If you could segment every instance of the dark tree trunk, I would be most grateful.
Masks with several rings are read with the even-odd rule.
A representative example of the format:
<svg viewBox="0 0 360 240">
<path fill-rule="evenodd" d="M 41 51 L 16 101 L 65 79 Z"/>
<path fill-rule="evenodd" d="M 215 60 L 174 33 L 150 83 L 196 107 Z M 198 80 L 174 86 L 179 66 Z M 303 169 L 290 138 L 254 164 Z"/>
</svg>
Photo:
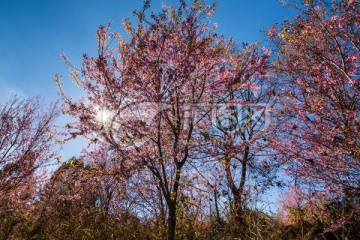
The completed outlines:
<svg viewBox="0 0 360 240">
<path fill-rule="evenodd" d="M 234 212 L 236 221 L 238 221 L 240 225 L 245 225 L 244 213 L 243 208 L 243 196 L 245 188 L 247 169 L 247 165 L 249 158 L 250 147 L 246 147 L 244 152 L 244 156 L 242 160 L 241 178 L 239 187 L 236 186 L 233 180 L 233 177 L 231 171 L 231 160 L 227 155 L 225 158 L 225 168 L 228 184 L 232 193 L 234 197 Z"/>
<path fill-rule="evenodd" d="M 216 218 L 219 225 L 220 227 L 222 224 L 222 219 L 221 221 L 220 213 L 218 205 L 218 191 L 216 186 L 215 185 L 214 194 L 215 208 L 216 214 Z"/>
<path fill-rule="evenodd" d="M 173 205 L 169 207 L 168 228 L 168 240 L 175 240 L 176 221 L 176 206 L 175 204 L 171 204 Z"/>
<path fill-rule="evenodd" d="M 235 219 L 239 224 L 241 226 L 245 226 L 245 219 L 243 205 L 242 200 L 242 196 L 243 195 L 239 194 L 235 196 L 234 197 L 234 209 Z"/>
</svg>

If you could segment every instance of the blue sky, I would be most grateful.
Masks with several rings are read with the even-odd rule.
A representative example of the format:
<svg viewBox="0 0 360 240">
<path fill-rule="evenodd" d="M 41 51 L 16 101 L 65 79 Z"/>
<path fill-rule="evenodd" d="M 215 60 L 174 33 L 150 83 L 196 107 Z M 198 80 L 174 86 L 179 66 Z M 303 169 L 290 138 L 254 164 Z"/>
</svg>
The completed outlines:
<svg viewBox="0 0 360 240">
<path fill-rule="evenodd" d="M 106 24 L 113 20 L 114 30 L 122 30 L 121 22 L 124 17 L 132 17 L 132 10 L 142 7 L 142 0 L 16 0 L 0 0 L 0 83 L 0 101 L 5 101 L 14 93 L 25 97 L 39 95 L 45 98 L 48 102 L 58 100 L 57 89 L 52 77 L 57 73 L 64 75 L 63 79 L 67 93 L 71 95 L 79 95 L 81 91 L 73 86 L 69 77 L 68 67 L 63 62 L 60 57 L 60 52 L 65 52 L 73 64 L 80 65 L 82 53 L 95 54 L 97 49 L 96 30 L 100 24 Z M 260 40 L 264 40 L 262 30 L 266 30 L 275 22 L 281 22 L 287 18 L 292 18 L 294 13 L 291 9 L 285 8 L 276 0 L 220 0 L 214 21 L 218 23 L 218 33 L 228 37 L 232 36 L 238 43 L 245 42 L 251 43 Z M 79 147 L 75 144 L 70 144 L 62 153 L 65 159 L 73 155 L 79 154 Z M 159 0 L 152 0 L 152 10 L 159 10 L 163 1 Z M 169 4 L 177 4 L 176 0 L 164 1 Z"/>
</svg>

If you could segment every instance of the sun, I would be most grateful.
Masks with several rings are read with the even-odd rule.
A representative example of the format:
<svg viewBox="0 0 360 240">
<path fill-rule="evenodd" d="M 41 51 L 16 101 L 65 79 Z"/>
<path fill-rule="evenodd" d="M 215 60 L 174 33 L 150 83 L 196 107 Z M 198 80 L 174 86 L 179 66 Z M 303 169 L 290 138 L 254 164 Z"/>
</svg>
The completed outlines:
<svg viewBox="0 0 360 240">
<path fill-rule="evenodd" d="M 109 110 L 105 109 L 99 109 L 99 111 L 97 113 L 96 119 L 103 124 L 108 123 L 111 118 L 111 112 Z"/>
</svg>

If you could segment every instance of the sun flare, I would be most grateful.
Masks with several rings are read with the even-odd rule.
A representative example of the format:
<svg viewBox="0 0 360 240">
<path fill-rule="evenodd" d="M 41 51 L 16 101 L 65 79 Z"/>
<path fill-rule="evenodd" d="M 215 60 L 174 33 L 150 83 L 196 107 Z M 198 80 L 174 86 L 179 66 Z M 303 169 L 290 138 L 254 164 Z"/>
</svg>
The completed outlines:
<svg viewBox="0 0 360 240">
<path fill-rule="evenodd" d="M 97 114 L 96 118 L 99 122 L 103 123 L 103 124 L 108 122 L 110 120 L 111 116 L 111 112 L 109 110 L 105 109 L 99 109 L 98 113 Z"/>
</svg>

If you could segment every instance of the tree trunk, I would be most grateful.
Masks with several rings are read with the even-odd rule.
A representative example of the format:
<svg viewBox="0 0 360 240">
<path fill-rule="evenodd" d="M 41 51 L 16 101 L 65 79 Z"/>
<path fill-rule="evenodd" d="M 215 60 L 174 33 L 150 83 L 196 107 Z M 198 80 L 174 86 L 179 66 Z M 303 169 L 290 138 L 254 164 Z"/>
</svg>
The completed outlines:
<svg viewBox="0 0 360 240">
<path fill-rule="evenodd" d="M 175 204 L 171 204 L 171 206 L 169 206 L 169 210 L 168 225 L 168 240 L 175 240 L 176 221 L 176 206 Z"/>
<path fill-rule="evenodd" d="M 243 207 L 242 198 L 242 194 L 239 194 L 234 196 L 234 209 L 235 219 L 239 224 L 241 226 L 245 226 L 245 221 Z"/>
<path fill-rule="evenodd" d="M 236 219 L 239 223 L 240 225 L 245 226 L 246 222 L 244 217 L 243 204 L 243 198 L 245 187 L 246 178 L 247 170 L 247 164 L 249 160 L 249 153 L 250 149 L 248 145 L 245 149 L 244 156 L 242 162 L 242 168 L 240 184 L 239 188 L 237 190 L 236 194 L 234 195 L 235 199 L 235 209 Z"/>
<path fill-rule="evenodd" d="M 216 218 L 219 225 L 220 226 L 222 225 L 222 221 L 220 215 L 220 213 L 218 205 L 218 195 L 217 197 L 218 192 L 217 188 L 215 185 L 214 194 L 215 208 L 216 214 Z"/>
</svg>

